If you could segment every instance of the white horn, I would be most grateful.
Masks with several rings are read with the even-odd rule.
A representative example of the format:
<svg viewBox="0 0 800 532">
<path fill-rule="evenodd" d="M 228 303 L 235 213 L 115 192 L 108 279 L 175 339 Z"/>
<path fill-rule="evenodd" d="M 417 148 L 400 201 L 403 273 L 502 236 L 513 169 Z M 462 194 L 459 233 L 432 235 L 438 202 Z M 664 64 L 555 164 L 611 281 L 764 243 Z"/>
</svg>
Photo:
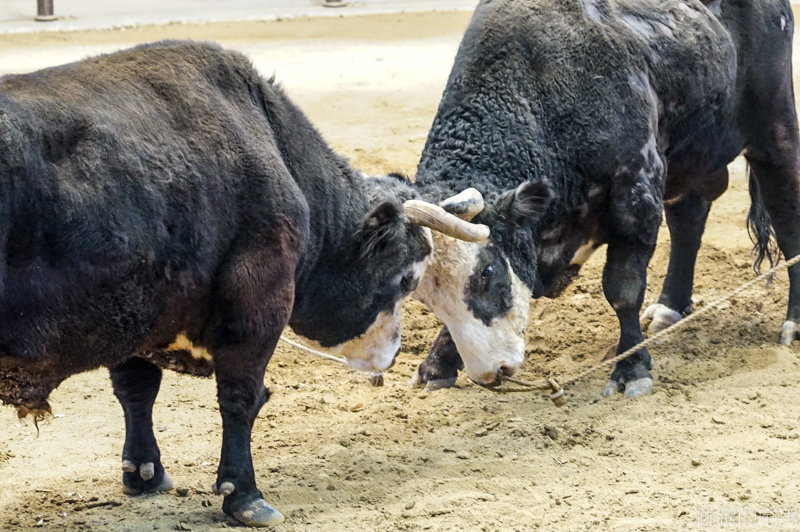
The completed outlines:
<svg viewBox="0 0 800 532">
<path fill-rule="evenodd" d="M 438 204 L 446 211 L 457 216 L 462 219 L 469 222 L 475 216 L 484 210 L 484 201 L 480 192 L 474 188 L 467 188 L 458 194 L 442 201 Z"/>
<path fill-rule="evenodd" d="M 412 224 L 426 227 L 451 237 L 461 240 L 473 242 L 481 241 L 489 237 L 490 232 L 487 226 L 480 224 L 473 224 L 447 212 L 439 206 L 419 200 L 409 200 L 403 203 L 405 214 Z"/>
</svg>

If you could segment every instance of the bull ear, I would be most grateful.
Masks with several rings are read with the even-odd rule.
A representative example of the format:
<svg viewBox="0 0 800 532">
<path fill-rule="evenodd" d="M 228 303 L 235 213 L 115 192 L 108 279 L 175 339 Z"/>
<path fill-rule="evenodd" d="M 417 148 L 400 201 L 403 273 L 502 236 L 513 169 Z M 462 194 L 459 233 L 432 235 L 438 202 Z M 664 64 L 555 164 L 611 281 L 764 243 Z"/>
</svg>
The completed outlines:
<svg viewBox="0 0 800 532">
<path fill-rule="evenodd" d="M 534 182 L 529 181 L 522 184 L 515 189 L 506 192 L 498 199 L 498 206 L 511 220 L 534 219 L 538 219 L 546 214 L 553 201 L 555 196 L 549 183 L 545 180 L 539 180 Z"/>
<path fill-rule="evenodd" d="M 392 239 L 396 238 L 399 232 L 402 222 L 403 207 L 400 203 L 391 201 L 384 201 L 374 208 L 372 212 L 366 217 L 362 223 L 362 231 L 363 239 L 361 255 L 365 256 L 379 250 L 387 245 Z"/>
</svg>

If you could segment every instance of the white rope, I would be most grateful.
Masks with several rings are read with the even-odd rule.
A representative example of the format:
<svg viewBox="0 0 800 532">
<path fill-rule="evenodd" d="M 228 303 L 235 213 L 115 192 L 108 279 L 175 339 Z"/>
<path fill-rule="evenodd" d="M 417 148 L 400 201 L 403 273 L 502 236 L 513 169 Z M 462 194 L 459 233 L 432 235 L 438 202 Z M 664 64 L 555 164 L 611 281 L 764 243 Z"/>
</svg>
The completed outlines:
<svg viewBox="0 0 800 532">
<path fill-rule="evenodd" d="M 289 339 L 284 336 L 280 336 L 280 340 L 296 348 L 321 358 L 322 358 L 350 367 L 345 358 L 338 357 L 317 351 L 313 349 L 294 341 Z"/>
<path fill-rule="evenodd" d="M 352 370 L 354 369 L 348 364 L 346 359 L 342 357 L 338 357 L 317 351 L 304 345 L 289 339 L 284 336 L 280 336 L 280 340 L 296 348 L 313 355 L 345 366 Z M 383 371 L 374 371 L 372 372 L 368 372 L 369 377 L 368 380 L 374 386 L 383 386 Z"/>
</svg>

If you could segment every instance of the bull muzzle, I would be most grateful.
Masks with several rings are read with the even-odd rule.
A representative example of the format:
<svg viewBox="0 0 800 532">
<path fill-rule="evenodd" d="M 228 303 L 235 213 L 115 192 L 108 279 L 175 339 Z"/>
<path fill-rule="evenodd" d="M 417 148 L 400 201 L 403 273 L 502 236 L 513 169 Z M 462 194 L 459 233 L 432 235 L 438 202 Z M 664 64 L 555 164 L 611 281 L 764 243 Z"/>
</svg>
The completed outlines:
<svg viewBox="0 0 800 532">
<path fill-rule="evenodd" d="M 493 373 L 487 373 L 475 379 L 469 378 L 473 383 L 486 388 L 494 388 L 501 385 L 504 377 L 512 377 L 516 371 L 516 368 L 511 368 L 506 366 L 502 366 Z"/>
</svg>

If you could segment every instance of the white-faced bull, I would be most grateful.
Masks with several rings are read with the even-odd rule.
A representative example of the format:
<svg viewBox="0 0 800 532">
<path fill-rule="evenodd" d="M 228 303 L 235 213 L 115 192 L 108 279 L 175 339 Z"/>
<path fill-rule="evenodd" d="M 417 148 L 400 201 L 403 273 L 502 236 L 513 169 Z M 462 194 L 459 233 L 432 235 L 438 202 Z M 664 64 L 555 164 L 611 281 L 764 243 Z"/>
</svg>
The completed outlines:
<svg viewBox="0 0 800 532">
<path fill-rule="evenodd" d="M 434 266 L 423 281 L 449 291 L 448 295 L 422 293 L 446 326 L 411 382 L 435 387 L 452 384 L 462 363 L 471 379 L 490 385 L 497 381 L 492 372 L 512 373 L 523 359 L 522 324 L 528 297 L 556 296 L 572 279 L 595 248 L 609 245 L 603 281 L 604 294 L 620 319 L 619 353 L 643 340 L 639 320 L 648 267 L 664 210 L 671 236 L 671 256 L 659 302 L 645 312 L 653 329 L 663 328 L 690 312 L 695 261 L 711 203 L 728 188 L 727 164 L 742 153 L 749 163 L 752 204 L 748 222 L 755 241 L 756 264 L 777 258 L 772 239 L 787 258 L 800 254 L 800 150 L 792 81 L 793 14 L 788 0 L 703 3 L 697 0 L 494 0 L 480 2 L 464 37 L 418 167 L 416 187 L 427 200 L 440 201 L 470 186 L 482 193 L 486 208 L 468 211 L 473 220 L 490 226 L 491 240 L 480 244 L 459 244 L 445 238 L 435 239 L 435 255 L 453 258 L 452 271 Z M 617 365 L 604 392 L 636 396 L 652 390 L 651 357 L 645 349 Z M 796 337 L 800 320 L 800 266 L 791 267 L 788 312 L 780 337 L 785 345 Z M 497 350 L 475 350 L 483 335 L 498 327 L 509 333 Z M 461 216 L 466 209 L 457 205 L 450 211 Z"/>
<path fill-rule="evenodd" d="M 49 393 L 70 375 L 102 366 L 109 367 L 114 391 L 125 413 L 126 435 L 122 458 L 124 491 L 131 494 L 171 488 L 152 429 L 152 410 L 164 367 L 199 375 L 215 374 L 223 426 L 222 449 L 214 490 L 224 496 L 223 511 L 250 526 L 280 522 L 283 517 L 266 503 L 256 485 L 250 451 L 251 425 L 270 394 L 263 384 L 264 371 L 287 322 L 301 335 L 343 353 L 359 369 L 384 370 L 391 364 L 400 344 L 399 310 L 401 302 L 416 288 L 431 251 L 430 227 L 456 238 L 483 240 L 489 232 L 419 200 L 410 184 L 391 177 L 366 179 L 329 148 L 304 115 L 272 81 L 262 80 L 245 57 L 210 44 L 166 42 L 90 59 L 58 68 L 0 78 L 0 401 L 17 407 L 20 417 L 47 413 Z"/>
</svg>

